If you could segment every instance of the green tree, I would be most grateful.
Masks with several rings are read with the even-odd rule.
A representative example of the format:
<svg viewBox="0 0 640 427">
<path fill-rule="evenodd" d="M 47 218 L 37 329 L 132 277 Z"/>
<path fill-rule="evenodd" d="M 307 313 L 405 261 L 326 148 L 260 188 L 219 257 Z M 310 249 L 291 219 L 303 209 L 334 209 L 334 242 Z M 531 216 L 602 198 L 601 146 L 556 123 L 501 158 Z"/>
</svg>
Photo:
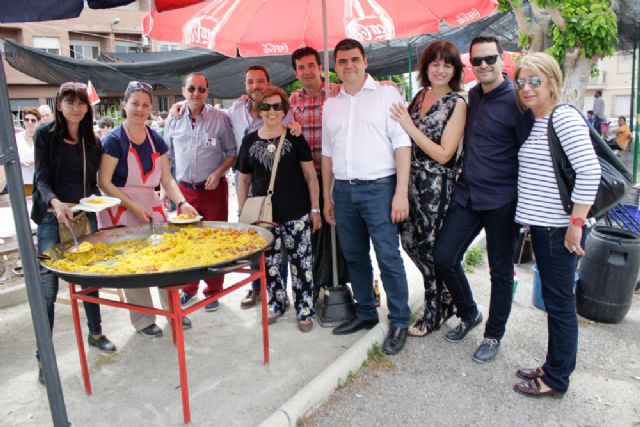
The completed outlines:
<svg viewBox="0 0 640 427">
<path fill-rule="evenodd" d="M 518 24 L 520 34 L 519 43 L 524 52 L 546 51 L 557 59 L 562 66 L 564 74 L 564 84 L 562 92 L 562 100 L 582 108 L 584 101 L 584 93 L 589 79 L 599 59 L 614 54 L 617 37 L 617 20 L 609 0 L 529 0 L 531 13 L 527 14 L 523 6 L 523 0 L 499 0 L 499 11 L 513 10 Z"/>
</svg>

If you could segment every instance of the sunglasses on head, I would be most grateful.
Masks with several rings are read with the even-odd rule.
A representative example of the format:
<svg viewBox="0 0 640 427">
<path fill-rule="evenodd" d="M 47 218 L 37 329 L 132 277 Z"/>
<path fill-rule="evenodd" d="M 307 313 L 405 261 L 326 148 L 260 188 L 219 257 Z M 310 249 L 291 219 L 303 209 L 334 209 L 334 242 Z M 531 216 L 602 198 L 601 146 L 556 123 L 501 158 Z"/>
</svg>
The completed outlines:
<svg viewBox="0 0 640 427">
<path fill-rule="evenodd" d="M 473 57 L 469 60 L 473 66 L 481 66 L 482 62 L 486 62 L 487 65 L 491 65 L 495 64 L 497 60 L 499 55 L 490 55 L 488 56 L 477 57 Z"/>
<path fill-rule="evenodd" d="M 207 91 L 207 88 L 203 86 L 198 86 L 197 88 L 194 86 L 190 86 L 186 88 L 189 93 L 194 93 L 196 90 L 197 89 L 199 93 L 203 94 L 204 93 Z"/>
<path fill-rule="evenodd" d="M 128 85 L 126 90 L 128 91 L 133 90 L 141 90 L 151 94 L 153 89 L 151 85 L 147 83 L 138 81 L 130 81 Z"/>
<path fill-rule="evenodd" d="M 83 83 L 77 82 L 66 82 L 61 84 L 60 89 L 61 90 L 77 89 L 78 90 L 85 90 L 87 89 L 87 85 Z"/>
<path fill-rule="evenodd" d="M 35 118 L 25 118 L 24 117 L 23 122 L 27 123 L 28 122 L 32 123 L 36 123 L 38 120 Z"/>
<path fill-rule="evenodd" d="M 537 76 L 532 76 L 526 79 L 520 78 L 515 81 L 516 89 L 520 90 L 524 89 L 525 85 L 528 83 L 531 88 L 535 89 L 541 86 L 542 82 L 543 82 L 541 78 Z"/>
<path fill-rule="evenodd" d="M 262 103 L 258 105 L 258 107 L 261 111 L 266 112 L 272 109 L 273 107 L 274 111 L 282 111 L 284 108 L 283 103 L 278 103 L 273 104 L 267 103 Z"/>
</svg>

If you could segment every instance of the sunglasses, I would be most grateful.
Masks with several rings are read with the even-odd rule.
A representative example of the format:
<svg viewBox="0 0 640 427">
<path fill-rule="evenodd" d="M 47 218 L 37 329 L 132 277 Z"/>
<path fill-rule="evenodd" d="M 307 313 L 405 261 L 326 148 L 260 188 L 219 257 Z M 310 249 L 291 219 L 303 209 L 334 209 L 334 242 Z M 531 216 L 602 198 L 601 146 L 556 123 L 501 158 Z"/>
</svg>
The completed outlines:
<svg viewBox="0 0 640 427">
<path fill-rule="evenodd" d="M 83 83 L 77 82 L 66 82 L 61 84 L 60 88 L 61 92 L 63 90 L 75 89 L 76 90 L 85 90 L 87 89 L 87 85 Z"/>
<path fill-rule="evenodd" d="M 267 103 L 262 103 L 258 105 L 259 110 L 265 112 L 269 111 L 273 108 L 275 112 L 276 111 L 281 111 L 285 108 L 284 107 L 283 103 L 277 103 L 273 104 Z"/>
<path fill-rule="evenodd" d="M 493 65 L 495 64 L 497 60 L 499 55 L 488 55 L 490 56 L 477 57 L 473 57 L 469 60 L 473 66 L 481 66 L 482 62 L 484 61 L 488 65 Z"/>
<path fill-rule="evenodd" d="M 35 118 L 25 118 L 24 117 L 23 122 L 28 123 L 28 122 L 33 123 L 37 123 L 38 120 Z"/>
<path fill-rule="evenodd" d="M 194 93 L 196 90 L 197 89 L 199 93 L 203 94 L 204 93 L 208 90 L 206 87 L 202 86 L 198 86 L 197 88 L 194 86 L 190 86 L 186 88 L 189 93 Z"/>
<path fill-rule="evenodd" d="M 543 82 L 541 78 L 537 76 L 531 76 L 530 78 L 524 79 L 520 78 L 515 81 L 516 89 L 520 90 L 524 89 L 526 84 L 528 83 L 531 88 L 535 89 L 539 87 L 540 87 Z"/>
<path fill-rule="evenodd" d="M 130 81 L 128 85 L 126 91 L 130 91 L 141 90 L 146 92 L 150 94 L 152 93 L 153 89 L 151 85 L 147 83 L 138 81 Z"/>
</svg>

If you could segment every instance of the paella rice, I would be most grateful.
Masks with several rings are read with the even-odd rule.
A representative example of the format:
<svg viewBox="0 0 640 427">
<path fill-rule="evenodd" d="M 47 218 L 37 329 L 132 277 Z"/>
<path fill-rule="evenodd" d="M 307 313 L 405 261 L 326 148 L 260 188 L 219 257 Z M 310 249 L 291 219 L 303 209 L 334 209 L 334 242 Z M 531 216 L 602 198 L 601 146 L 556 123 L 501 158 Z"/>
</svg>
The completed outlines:
<svg viewBox="0 0 640 427">
<path fill-rule="evenodd" d="M 174 233 L 162 233 L 162 242 L 158 245 L 150 245 L 148 238 L 121 241 L 106 244 L 102 242 L 94 243 L 91 251 L 75 254 L 65 253 L 63 259 L 44 261 L 48 267 L 61 271 L 88 274 L 120 275 L 170 271 L 214 264 L 248 255 L 265 247 L 267 242 L 253 229 L 242 231 L 231 228 L 219 228 L 183 227 Z"/>
</svg>

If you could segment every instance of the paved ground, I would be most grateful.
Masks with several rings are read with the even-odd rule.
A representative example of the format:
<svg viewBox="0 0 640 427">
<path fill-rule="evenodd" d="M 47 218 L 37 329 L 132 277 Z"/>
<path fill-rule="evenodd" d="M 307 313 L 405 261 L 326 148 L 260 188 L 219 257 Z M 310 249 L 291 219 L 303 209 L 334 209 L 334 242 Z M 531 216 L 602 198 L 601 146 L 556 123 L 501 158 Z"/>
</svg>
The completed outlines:
<svg viewBox="0 0 640 427">
<path fill-rule="evenodd" d="M 533 426 L 640 426 L 640 295 L 635 295 L 632 308 L 622 323 L 613 325 L 596 323 L 580 317 L 579 357 L 570 390 L 562 400 L 549 399 L 533 400 L 512 392 L 512 386 L 518 379 L 514 376 L 516 368 L 538 366 L 544 359 L 546 347 L 546 314 L 532 306 L 531 299 L 532 276 L 529 264 L 518 267 L 520 281 L 507 330 L 499 355 L 492 363 L 478 364 L 470 358 L 484 330 L 477 327 L 461 344 L 451 344 L 442 338 L 443 334 L 457 323 L 451 318 L 440 330 L 425 338 L 412 338 L 401 355 L 391 358 L 393 369 L 364 369 L 302 423 L 303 427 L 364 426 L 487 426 L 506 425 Z M 469 277 L 485 318 L 488 310 L 488 270 L 486 264 Z"/>
</svg>

